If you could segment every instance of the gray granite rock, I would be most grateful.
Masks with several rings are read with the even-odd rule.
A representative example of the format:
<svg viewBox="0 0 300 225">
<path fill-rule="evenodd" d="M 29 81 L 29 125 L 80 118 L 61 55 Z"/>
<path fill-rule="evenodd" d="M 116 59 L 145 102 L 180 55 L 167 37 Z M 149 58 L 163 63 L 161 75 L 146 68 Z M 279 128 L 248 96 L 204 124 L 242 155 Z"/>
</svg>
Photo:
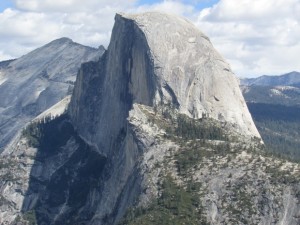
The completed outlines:
<svg viewBox="0 0 300 225">
<path fill-rule="evenodd" d="M 61 100 L 72 92 L 77 73 L 81 63 L 93 60 L 98 60 L 103 53 L 103 49 L 96 49 L 80 45 L 67 38 L 61 38 L 31 52 L 15 60 L 4 62 L 0 68 L 0 153 L 6 145 L 20 130 L 28 122 L 35 117 Z"/>
<path fill-rule="evenodd" d="M 69 110 L 72 119 L 80 135 L 89 143 L 94 143 L 102 154 L 111 154 L 109 139 L 116 137 L 120 129 L 125 127 L 127 115 L 133 103 L 145 104 L 153 107 L 170 104 L 181 112 L 193 118 L 201 118 L 203 115 L 233 124 L 240 133 L 246 136 L 260 137 L 245 103 L 236 79 L 229 66 L 214 48 L 208 38 L 191 23 L 186 20 L 176 16 L 152 12 L 135 15 L 117 14 L 110 44 L 103 58 L 97 63 L 91 63 L 83 67 L 80 72 L 76 83 Z"/>
<path fill-rule="evenodd" d="M 299 164 L 268 156 L 262 156 L 250 137 L 260 137 L 249 114 L 235 78 L 228 65 L 213 48 L 208 38 L 189 22 L 176 16 L 158 13 L 145 13 L 137 15 L 117 14 L 109 48 L 97 62 L 84 63 L 79 71 L 67 115 L 56 125 L 60 128 L 67 126 L 72 132 L 55 150 L 46 152 L 28 147 L 27 139 L 22 138 L 14 144 L 5 156 L 13 161 L 10 167 L 0 170 L 0 175 L 9 178 L 0 184 L 0 193 L 6 203 L 0 207 L 0 213 L 3 222 L 10 223 L 24 212 L 35 210 L 40 220 L 47 224 L 89 224 L 106 225 L 117 224 L 131 206 L 145 206 L 160 196 L 159 184 L 166 175 L 170 175 L 180 187 L 186 188 L 186 182 L 191 179 L 202 184 L 199 196 L 205 219 L 212 224 L 297 224 L 299 207 L 297 200 L 299 191 Z M 235 134 L 231 141 L 211 140 L 198 140 L 184 140 L 174 134 L 169 137 L 165 125 L 175 123 L 162 114 L 167 111 L 175 118 L 180 112 L 192 118 L 208 117 L 221 124 L 227 134 Z M 188 176 L 179 176 L 176 165 L 176 155 L 197 149 L 203 156 L 187 172 Z M 7 175 L 9 171 L 16 171 L 12 179 Z M 222 144 L 227 144 L 227 151 L 223 149 Z M 19 172 L 19 165 L 26 168 Z M 24 176 L 24 180 L 16 179 Z M 56 106 L 52 110 L 62 107 Z"/>
</svg>

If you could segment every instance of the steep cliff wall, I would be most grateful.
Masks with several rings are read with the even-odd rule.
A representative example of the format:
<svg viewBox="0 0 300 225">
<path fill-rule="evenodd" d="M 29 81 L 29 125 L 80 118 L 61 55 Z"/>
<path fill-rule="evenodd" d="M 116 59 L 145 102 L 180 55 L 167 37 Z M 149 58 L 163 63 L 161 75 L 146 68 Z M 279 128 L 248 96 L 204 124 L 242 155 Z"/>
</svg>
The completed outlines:
<svg viewBox="0 0 300 225">
<path fill-rule="evenodd" d="M 152 106 L 159 106 L 165 104 L 171 104 L 181 112 L 195 119 L 200 118 L 204 115 L 234 124 L 241 133 L 247 136 L 260 137 L 248 111 L 244 100 L 239 89 L 238 83 L 228 65 L 213 47 L 208 38 L 189 22 L 181 18 L 159 13 L 146 13 L 139 15 L 117 15 L 112 35 L 111 42 L 105 55 L 97 64 L 83 66 L 76 84 L 69 111 L 75 126 L 82 137 L 90 143 L 96 144 L 100 152 L 106 155 L 112 152 L 109 148 L 111 141 L 111 137 L 117 137 L 118 132 L 125 127 L 128 112 L 134 102 Z"/>
<path fill-rule="evenodd" d="M 156 87 L 156 79 L 154 76 L 154 70 L 150 56 L 150 50 L 143 34 L 132 21 L 124 20 L 121 16 L 116 16 L 116 22 L 114 27 L 110 44 L 107 51 L 98 63 L 89 63 L 84 65 L 80 71 L 75 87 L 70 106 L 69 112 L 73 122 L 79 133 L 88 143 L 92 143 L 96 145 L 101 153 L 107 155 L 112 154 L 111 144 L 115 142 L 119 132 L 126 128 L 128 113 L 132 106 L 133 102 L 136 102 L 152 106 Z"/>
<path fill-rule="evenodd" d="M 11 176 L 8 170 L 0 170 L 5 178 L 0 187 L 1 195 L 7 203 L 0 207 L 0 212 L 6 222 L 11 222 L 20 217 L 25 221 L 29 212 L 34 212 L 39 224 L 100 224 L 105 225 L 118 224 L 125 216 L 130 208 L 141 209 L 138 214 L 131 210 L 132 218 L 127 219 L 129 224 L 139 224 L 139 215 L 141 220 L 149 218 L 155 225 L 156 214 L 167 212 L 173 220 L 183 221 L 181 215 L 188 216 L 181 224 L 200 224 L 204 221 L 214 224 L 266 221 L 271 221 L 266 212 L 274 212 L 276 221 L 287 221 L 297 225 L 296 212 L 299 207 L 295 200 L 298 192 L 297 186 L 290 182 L 281 187 L 281 182 L 276 182 L 269 176 L 278 172 L 282 179 L 295 179 L 297 184 L 299 178 L 292 172 L 285 178 L 281 172 L 282 160 L 272 166 L 272 158 L 262 161 L 260 154 L 259 143 L 252 142 L 251 138 L 260 137 L 249 114 L 235 78 L 228 65 L 214 49 L 208 38 L 189 22 L 179 17 L 158 13 L 145 13 L 137 15 L 116 14 L 110 45 L 98 62 L 84 63 L 79 71 L 67 114 L 42 124 L 32 124 L 25 133 L 29 136 L 20 140 L 6 156 L 14 159 L 10 171 L 18 171 L 20 163 L 23 172 Z M 174 204 L 173 193 L 164 195 L 166 187 L 180 195 Z M 178 213 L 176 207 L 181 198 L 187 200 L 180 209 L 184 214 Z M 252 194 L 256 179 L 260 180 L 261 189 Z M 293 215 L 284 214 L 290 202 L 293 207 Z M 289 190 L 282 205 L 280 192 Z M 298 164 L 291 164 L 291 171 L 299 170 Z M 30 144 L 31 140 L 39 142 L 34 149 Z M 266 196 L 277 200 L 267 202 L 263 202 Z M 268 196 L 265 191 L 271 189 L 276 191 Z M 244 205 L 251 206 L 244 211 L 239 211 Z M 20 184 L 17 179 L 21 176 L 26 178 Z M 199 215 L 201 218 L 190 217 L 191 213 Z M 36 137 L 31 129 L 41 136 Z M 229 178 L 223 179 L 223 172 Z M 28 148 L 32 154 L 26 154 Z M 172 198 L 166 200 L 166 195 Z M 258 167 L 260 172 L 256 174 Z"/>
<path fill-rule="evenodd" d="M 92 221 L 97 222 L 117 221 L 124 214 L 126 209 L 139 197 L 144 186 L 141 182 L 144 175 L 140 172 L 140 163 L 139 159 L 149 147 L 153 137 L 149 136 L 137 137 L 136 127 L 128 123 L 129 112 L 136 103 L 149 106 L 159 110 L 166 107 L 172 108 L 178 113 L 183 113 L 195 119 L 206 117 L 212 118 L 233 125 L 234 131 L 245 137 L 260 137 L 255 127 L 239 89 L 237 81 L 228 65 L 213 47 L 208 38 L 189 22 L 179 17 L 158 13 L 145 13 L 138 15 L 129 15 L 117 14 L 109 47 L 99 62 L 87 63 L 82 66 L 77 79 L 68 112 L 73 125 L 79 136 L 99 153 L 107 159 L 106 170 L 108 175 L 102 180 L 103 186 L 98 201 L 99 207 Z"/>
</svg>

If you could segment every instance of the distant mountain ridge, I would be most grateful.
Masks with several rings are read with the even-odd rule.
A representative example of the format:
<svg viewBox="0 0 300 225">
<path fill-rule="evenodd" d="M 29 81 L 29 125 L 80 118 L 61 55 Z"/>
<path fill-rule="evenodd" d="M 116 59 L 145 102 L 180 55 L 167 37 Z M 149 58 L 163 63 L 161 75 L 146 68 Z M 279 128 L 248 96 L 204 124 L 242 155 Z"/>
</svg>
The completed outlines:
<svg viewBox="0 0 300 225">
<path fill-rule="evenodd" d="M 241 86 L 241 89 L 245 98 L 247 102 L 258 103 L 273 104 L 291 106 L 300 106 L 300 89 L 299 87 L 289 86 L 261 86 L 253 85 L 251 86 Z"/>
<path fill-rule="evenodd" d="M 300 73 L 295 71 L 292 72 L 277 76 L 271 75 L 265 75 L 255 78 L 250 78 L 240 79 L 240 83 L 241 85 L 250 86 L 254 85 L 257 86 L 279 86 L 277 85 L 284 86 L 300 86 Z"/>
<path fill-rule="evenodd" d="M 247 79 L 241 79 L 241 89 L 255 123 L 258 128 L 267 147 L 271 152 L 294 160 L 300 160 L 300 141 L 299 137 L 300 133 L 300 83 L 300 72 L 292 72 L 279 76 L 262 76 L 257 78 Z"/>
<path fill-rule="evenodd" d="M 296 105 L 300 106 L 300 72 L 292 72 L 277 76 L 268 76 L 264 75 L 256 78 L 252 78 L 240 79 L 240 87 L 247 102 L 257 103 L 272 104 L 291 106 L 296 106 Z"/>
<path fill-rule="evenodd" d="M 208 37 L 189 21 L 178 16 L 154 12 L 139 14 L 117 14 L 109 46 L 99 60 L 83 63 L 78 73 L 69 106 L 66 111 L 66 98 L 35 118 L 0 156 L 0 224 L 14 225 L 18 224 L 85 225 L 134 225 L 229 224 L 279 224 L 300 225 L 300 168 L 299 164 L 266 154 L 260 138 L 240 90 L 238 81 L 224 59 L 214 48 Z M 57 82 L 58 76 L 47 71 L 39 75 Z M 59 116 L 49 118 L 54 113 Z"/>
<path fill-rule="evenodd" d="M 77 73 L 82 63 L 94 60 L 98 60 L 104 51 L 102 48 L 97 49 L 81 45 L 68 38 L 60 38 L 49 43 L 17 59 L 0 62 L 0 152 L 6 145 L 26 123 L 64 98 L 72 92 Z"/>
</svg>

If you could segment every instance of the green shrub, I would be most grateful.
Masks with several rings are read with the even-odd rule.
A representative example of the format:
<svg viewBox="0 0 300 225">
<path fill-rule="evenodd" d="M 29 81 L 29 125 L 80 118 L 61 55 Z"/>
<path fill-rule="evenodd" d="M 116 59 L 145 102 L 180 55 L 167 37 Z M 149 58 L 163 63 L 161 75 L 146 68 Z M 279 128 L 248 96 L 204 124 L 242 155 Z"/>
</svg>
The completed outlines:
<svg viewBox="0 0 300 225">
<path fill-rule="evenodd" d="M 132 208 L 127 212 L 124 220 L 123 220 L 118 224 L 123 225 L 155 225 L 159 224 L 168 225 L 181 225 L 185 224 L 190 225 L 207 224 L 205 217 L 201 213 L 201 204 L 198 193 L 199 187 L 199 183 L 188 183 L 188 187 L 186 189 L 177 185 L 173 179 L 169 174 L 164 180 L 161 186 L 161 194 L 158 199 L 153 201 L 148 208 Z"/>
<path fill-rule="evenodd" d="M 177 126 L 175 130 L 175 134 L 178 136 L 182 137 L 185 139 L 199 139 L 220 140 L 226 140 L 228 139 L 226 135 L 224 134 L 223 129 L 219 127 L 216 123 L 216 122 L 211 119 L 208 118 L 195 120 L 190 118 L 185 115 L 180 114 L 177 118 Z"/>
<path fill-rule="evenodd" d="M 23 219 L 29 222 L 29 225 L 37 225 L 37 222 L 35 212 L 36 211 L 32 210 L 27 212 L 23 215 Z"/>
</svg>

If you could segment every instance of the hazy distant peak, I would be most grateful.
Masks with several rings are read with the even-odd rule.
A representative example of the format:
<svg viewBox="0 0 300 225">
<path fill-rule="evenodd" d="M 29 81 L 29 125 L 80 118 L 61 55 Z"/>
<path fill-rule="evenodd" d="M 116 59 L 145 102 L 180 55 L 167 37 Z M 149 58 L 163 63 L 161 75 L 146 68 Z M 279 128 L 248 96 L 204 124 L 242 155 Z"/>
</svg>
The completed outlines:
<svg viewBox="0 0 300 225">
<path fill-rule="evenodd" d="M 71 39 L 65 37 L 53 41 L 17 59 L 13 60 L 0 62 L 0 109 L 0 126 L 1 130 L 0 141 L 0 151 L 26 123 L 39 114 L 58 102 L 72 91 L 73 85 L 75 81 L 77 73 L 81 63 L 98 60 L 104 51 L 74 43 Z"/>
<path fill-rule="evenodd" d="M 62 37 L 62 38 L 57 39 L 50 42 L 49 44 L 55 44 L 53 43 L 58 44 L 71 43 L 74 41 L 71 39 L 66 37 Z"/>
<path fill-rule="evenodd" d="M 105 47 L 102 45 L 101 45 L 97 48 L 100 49 L 98 50 L 105 51 Z"/>
<path fill-rule="evenodd" d="M 280 75 L 265 75 L 255 78 L 249 78 L 241 79 L 241 85 L 252 86 L 250 85 L 261 86 L 272 86 L 285 85 L 283 86 L 290 85 L 288 86 L 299 85 L 300 83 L 300 73 L 296 71 L 295 71 Z"/>
</svg>

